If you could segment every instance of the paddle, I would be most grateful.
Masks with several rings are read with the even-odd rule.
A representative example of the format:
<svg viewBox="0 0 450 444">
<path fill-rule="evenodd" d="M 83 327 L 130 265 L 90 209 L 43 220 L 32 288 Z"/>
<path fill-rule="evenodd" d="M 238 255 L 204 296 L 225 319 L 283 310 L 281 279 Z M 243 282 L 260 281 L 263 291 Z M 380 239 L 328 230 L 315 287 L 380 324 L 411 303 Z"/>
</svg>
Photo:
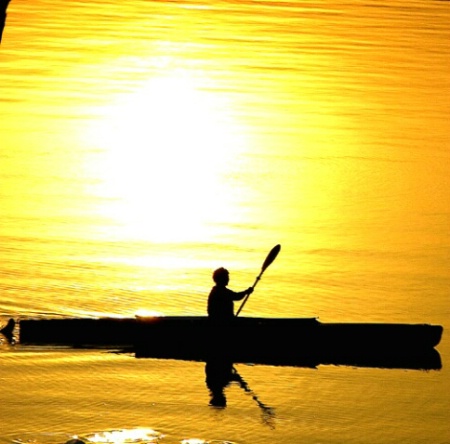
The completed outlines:
<svg viewBox="0 0 450 444">
<path fill-rule="evenodd" d="M 257 277 L 252 287 L 254 289 L 257 284 L 261 278 L 261 277 L 264 272 L 272 263 L 280 252 L 281 247 L 280 243 L 274 247 L 272 249 L 268 254 L 261 268 L 261 271 Z M 250 295 L 249 293 L 244 299 L 236 314 L 236 318 L 237 317 L 243 308 L 248 299 Z"/>
</svg>

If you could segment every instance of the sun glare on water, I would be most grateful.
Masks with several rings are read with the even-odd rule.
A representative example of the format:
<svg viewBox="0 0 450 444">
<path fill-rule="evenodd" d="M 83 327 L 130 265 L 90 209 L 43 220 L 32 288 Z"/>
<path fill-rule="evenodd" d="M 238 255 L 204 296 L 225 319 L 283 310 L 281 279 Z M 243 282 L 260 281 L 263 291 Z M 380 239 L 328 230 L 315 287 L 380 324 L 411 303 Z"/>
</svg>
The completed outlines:
<svg viewBox="0 0 450 444">
<path fill-rule="evenodd" d="M 227 165 L 244 146 L 242 134 L 232 118 L 229 104 L 221 97 L 207 90 L 199 89 L 193 79 L 184 75 L 154 78 L 133 93 L 121 96 L 99 111 L 99 115 L 89 134 L 89 142 L 95 144 L 99 154 L 97 159 L 88 166 L 97 182 L 92 193 L 102 198 L 101 215 L 110 219 L 121 237 L 149 240 L 157 242 L 188 241 L 204 239 L 208 229 L 221 220 L 222 216 L 232 211 L 227 202 Z"/>
<path fill-rule="evenodd" d="M 111 444 L 138 443 L 157 443 L 164 436 L 152 429 L 144 428 L 138 428 L 134 429 L 123 429 L 100 432 L 95 433 L 82 438 L 82 442 L 94 443 Z M 73 441 L 74 442 L 78 441 L 77 437 Z"/>
</svg>

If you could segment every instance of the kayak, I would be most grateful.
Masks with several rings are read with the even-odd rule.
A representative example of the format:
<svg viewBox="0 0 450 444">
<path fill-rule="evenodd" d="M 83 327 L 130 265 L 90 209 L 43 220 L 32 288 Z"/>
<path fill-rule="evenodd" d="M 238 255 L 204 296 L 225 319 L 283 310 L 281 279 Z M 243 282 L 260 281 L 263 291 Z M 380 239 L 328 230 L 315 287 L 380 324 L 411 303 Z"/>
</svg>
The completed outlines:
<svg viewBox="0 0 450 444">
<path fill-rule="evenodd" d="M 29 345 L 56 345 L 74 347 L 121 347 L 133 351 L 138 358 L 154 358 L 196 360 L 204 361 L 222 359 L 238 362 L 315 367 L 321 364 L 348 365 L 368 367 L 438 369 L 442 366 L 439 354 L 435 348 L 441 340 L 444 327 L 437 325 L 421 324 L 369 323 L 323 323 L 315 318 L 264 318 L 238 317 L 227 323 L 215 324 L 207 316 L 194 316 L 140 317 L 131 318 L 76 318 L 20 319 L 16 335 L 20 344 Z"/>
</svg>

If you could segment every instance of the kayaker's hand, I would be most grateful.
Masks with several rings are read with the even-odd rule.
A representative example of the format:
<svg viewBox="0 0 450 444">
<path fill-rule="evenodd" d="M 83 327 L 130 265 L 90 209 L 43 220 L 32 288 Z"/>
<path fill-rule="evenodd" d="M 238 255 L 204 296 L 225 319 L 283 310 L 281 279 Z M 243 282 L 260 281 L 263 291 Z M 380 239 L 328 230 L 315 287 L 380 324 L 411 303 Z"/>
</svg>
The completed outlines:
<svg viewBox="0 0 450 444">
<path fill-rule="evenodd" d="M 252 294 L 254 290 L 253 287 L 249 287 L 246 291 L 247 295 L 248 295 Z"/>
</svg>

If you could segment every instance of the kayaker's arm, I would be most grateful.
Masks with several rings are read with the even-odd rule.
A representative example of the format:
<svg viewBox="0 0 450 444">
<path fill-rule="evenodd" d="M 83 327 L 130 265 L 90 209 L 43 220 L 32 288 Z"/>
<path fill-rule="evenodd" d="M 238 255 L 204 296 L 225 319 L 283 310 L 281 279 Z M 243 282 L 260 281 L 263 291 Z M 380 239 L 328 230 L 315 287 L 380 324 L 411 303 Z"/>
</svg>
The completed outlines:
<svg viewBox="0 0 450 444">
<path fill-rule="evenodd" d="M 233 301 L 237 301 L 241 300 L 248 295 L 250 295 L 253 291 L 253 287 L 249 287 L 249 288 L 243 291 L 239 292 L 235 292 L 231 290 L 228 290 L 231 292 Z"/>
</svg>

